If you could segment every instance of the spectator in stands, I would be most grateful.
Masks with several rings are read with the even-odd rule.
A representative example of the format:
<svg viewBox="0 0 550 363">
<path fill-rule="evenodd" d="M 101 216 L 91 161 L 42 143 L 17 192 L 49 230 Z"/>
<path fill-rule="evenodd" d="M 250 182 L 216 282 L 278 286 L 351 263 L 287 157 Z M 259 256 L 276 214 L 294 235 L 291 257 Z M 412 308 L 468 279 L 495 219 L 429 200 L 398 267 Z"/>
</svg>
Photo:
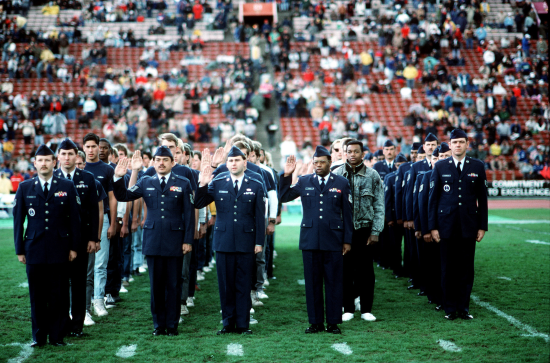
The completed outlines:
<svg viewBox="0 0 550 363">
<path fill-rule="evenodd" d="M 415 80 L 418 76 L 418 71 L 415 66 L 411 63 L 410 63 L 404 68 L 403 72 L 403 76 L 406 80 L 407 87 L 414 89 L 415 85 Z"/>
<path fill-rule="evenodd" d="M 8 174 L 5 172 L 1 172 L 0 175 L 0 195 L 8 195 L 12 193 L 13 191 L 13 185 L 10 179 L 8 179 Z"/>
<path fill-rule="evenodd" d="M 21 123 L 20 128 L 22 131 L 25 146 L 26 145 L 32 145 L 33 143 L 33 139 L 35 135 L 35 129 L 34 124 L 30 121 L 26 119 Z"/>
<path fill-rule="evenodd" d="M 97 104 L 95 100 L 93 100 L 91 96 L 88 96 L 83 104 L 83 112 L 85 112 L 87 113 L 90 120 L 93 120 L 94 118 L 94 114 L 97 108 Z"/>
</svg>

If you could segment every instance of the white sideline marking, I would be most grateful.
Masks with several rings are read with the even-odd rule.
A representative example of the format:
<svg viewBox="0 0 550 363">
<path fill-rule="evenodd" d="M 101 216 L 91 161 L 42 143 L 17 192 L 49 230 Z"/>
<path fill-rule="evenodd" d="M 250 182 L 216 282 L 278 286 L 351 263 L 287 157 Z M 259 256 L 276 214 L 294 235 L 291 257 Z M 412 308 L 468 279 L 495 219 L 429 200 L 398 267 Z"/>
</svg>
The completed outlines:
<svg viewBox="0 0 550 363">
<path fill-rule="evenodd" d="M 496 278 L 504 280 L 508 281 L 511 281 L 512 279 L 508 277 L 502 276 Z"/>
<path fill-rule="evenodd" d="M 526 242 L 535 244 L 550 245 L 550 242 L 546 242 L 538 240 L 526 240 Z"/>
<path fill-rule="evenodd" d="M 529 334 L 522 336 L 535 337 L 539 337 L 544 338 L 546 342 L 550 342 L 550 338 L 548 334 L 541 333 L 532 327 L 528 325 L 521 322 L 515 318 L 501 311 L 495 307 L 486 302 L 481 301 L 477 296 L 471 295 L 472 300 L 477 304 L 493 312 L 509 321 L 512 324 L 518 328 L 527 331 Z"/>
<path fill-rule="evenodd" d="M 298 284 L 301 285 L 305 285 L 305 279 L 301 279 L 303 280 L 297 280 Z"/>
<path fill-rule="evenodd" d="M 233 343 L 232 343 L 227 346 L 227 355 L 236 356 L 243 356 L 244 354 L 243 348 L 241 344 Z"/>
<path fill-rule="evenodd" d="M 28 282 L 25 282 L 21 283 L 17 286 L 23 288 L 27 288 L 29 287 Z"/>
<path fill-rule="evenodd" d="M 133 345 L 122 346 L 120 347 L 115 355 L 122 358 L 129 358 L 135 355 L 137 347 L 137 344 L 133 344 Z"/>
<path fill-rule="evenodd" d="M 10 343 L 12 344 L 7 344 L 4 346 L 19 346 L 21 347 L 21 351 L 20 351 L 18 356 L 14 358 L 9 359 L 6 363 L 19 363 L 23 362 L 29 358 L 32 354 L 34 349 L 30 347 L 30 343 L 25 344 L 23 343 Z"/>
<path fill-rule="evenodd" d="M 462 350 L 462 349 L 452 342 L 444 340 L 439 340 L 437 341 L 442 348 L 447 351 L 454 352 L 461 352 Z"/>
<path fill-rule="evenodd" d="M 332 345 L 332 348 L 338 352 L 345 355 L 350 355 L 353 353 L 352 349 L 348 346 L 346 342 L 342 343 L 337 343 Z"/>
</svg>

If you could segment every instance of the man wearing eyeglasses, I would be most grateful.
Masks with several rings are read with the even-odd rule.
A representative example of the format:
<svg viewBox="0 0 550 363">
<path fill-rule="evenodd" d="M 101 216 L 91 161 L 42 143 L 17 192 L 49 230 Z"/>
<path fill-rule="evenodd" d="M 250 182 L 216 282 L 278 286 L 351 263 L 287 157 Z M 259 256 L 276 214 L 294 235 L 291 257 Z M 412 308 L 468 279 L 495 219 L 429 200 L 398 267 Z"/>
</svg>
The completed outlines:
<svg viewBox="0 0 550 363">
<path fill-rule="evenodd" d="M 301 222 L 301 226 L 299 247 L 302 252 L 303 258 L 307 308 L 310 326 L 304 333 L 308 334 L 325 331 L 324 322 L 323 281 L 325 286 L 327 331 L 334 334 L 342 334 L 338 326 L 342 321 L 341 311 L 343 298 L 343 256 L 350 251 L 353 228 L 352 219 L 351 197 L 349 183 L 346 179 L 330 172 L 331 156 L 327 149 L 318 145 L 312 159 L 315 173 L 302 176 L 295 185 L 291 185 L 293 172 L 296 168 L 296 159 L 294 155 L 287 158 L 280 184 L 279 199 L 282 203 L 290 202 L 300 196 L 303 209 L 303 218 Z"/>
</svg>

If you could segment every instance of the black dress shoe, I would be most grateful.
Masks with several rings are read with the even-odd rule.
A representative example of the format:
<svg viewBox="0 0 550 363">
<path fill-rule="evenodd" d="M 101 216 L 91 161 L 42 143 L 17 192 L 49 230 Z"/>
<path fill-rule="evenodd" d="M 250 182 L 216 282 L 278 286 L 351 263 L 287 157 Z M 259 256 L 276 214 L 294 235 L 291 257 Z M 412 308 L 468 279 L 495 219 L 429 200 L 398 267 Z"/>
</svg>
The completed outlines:
<svg viewBox="0 0 550 363">
<path fill-rule="evenodd" d="M 445 319 L 452 321 L 453 320 L 457 319 L 457 314 L 456 312 L 452 312 L 450 313 L 445 315 Z"/>
<path fill-rule="evenodd" d="M 53 341 L 49 342 L 50 345 L 56 347 L 62 347 L 68 345 L 61 340 L 59 341 Z"/>
<path fill-rule="evenodd" d="M 177 329 L 175 328 L 168 328 L 167 331 L 167 335 L 170 336 L 178 336 L 179 334 Z"/>
<path fill-rule="evenodd" d="M 31 345 L 30 343 L 30 347 L 34 348 L 38 347 L 42 347 L 45 346 L 45 343 L 39 343 L 35 341 L 32 341 Z"/>
<path fill-rule="evenodd" d="M 217 333 L 217 335 L 221 335 L 233 333 L 235 332 L 235 329 L 233 328 L 227 327 L 223 327 L 223 329 L 219 330 Z"/>
<path fill-rule="evenodd" d="M 81 338 L 85 336 L 85 335 L 86 334 L 81 331 L 72 331 L 67 334 L 68 337 Z"/>
<path fill-rule="evenodd" d="M 459 314 L 459 317 L 463 320 L 471 320 L 475 318 L 467 312 L 465 311 Z"/>
<path fill-rule="evenodd" d="M 154 329 L 153 333 L 151 334 L 154 336 L 161 336 L 166 335 L 166 330 L 164 329 Z"/>
<path fill-rule="evenodd" d="M 419 287 L 413 284 L 413 285 L 408 286 L 407 289 L 407 290 L 418 289 L 419 289 Z"/>
<path fill-rule="evenodd" d="M 417 293 L 417 296 L 426 296 L 426 292 L 424 291 L 419 291 L 421 292 Z"/>
<path fill-rule="evenodd" d="M 443 306 L 441 305 L 437 305 L 435 308 L 435 310 L 439 312 L 440 311 L 444 311 Z"/>
<path fill-rule="evenodd" d="M 248 335 L 252 335 L 253 333 L 250 329 L 246 328 L 236 328 L 235 332 L 238 334 Z"/>
<path fill-rule="evenodd" d="M 327 333 L 337 334 L 341 334 L 342 333 L 339 327 L 335 324 L 328 324 L 326 330 Z"/>
<path fill-rule="evenodd" d="M 308 334 L 312 334 L 321 332 L 325 331 L 324 326 L 324 324 L 312 324 L 310 327 L 305 330 L 305 333 Z"/>
</svg>

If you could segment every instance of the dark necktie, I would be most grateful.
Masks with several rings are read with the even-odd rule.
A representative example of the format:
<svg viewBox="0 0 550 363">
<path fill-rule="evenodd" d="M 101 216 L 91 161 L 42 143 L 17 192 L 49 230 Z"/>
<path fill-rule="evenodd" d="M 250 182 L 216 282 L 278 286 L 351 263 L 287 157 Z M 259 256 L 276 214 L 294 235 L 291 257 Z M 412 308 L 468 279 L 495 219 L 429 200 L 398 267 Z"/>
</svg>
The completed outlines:
<svg viewBox="0 0 550 363">
<path fill-rule="evenodd" d="M 320 186 L 321 190 L 323 190 L 325 186 L 325 178 L 323 177 L 322 176 Z"/>
<path fill-rule="evenodd" d="M 458 162 L 457 165 L 457 170 L 460 177 L 461 171 L 461 162 Z"/>
<path fill-rule="evenodd" d="M 71 180 L 71 174 L 67 174 L 67 179 L 70 180 Z"/>
<path fill-rule="evenodd" d="M 49 192 L 48 183 L 47 181 L 44 185 L 44 194 L 47 198 Z"/>
<path fill-rule="evenodd" d="M 161 180 L 160 187 L 161 185 L 161 189 L 163 192 L 166 185 L 165 178 L 165 177 L 162 177 Z"/>
<path fill-rule="evenodd" d="M 238 186 L 238 180 L 235 180 L 234 188 L 235 194 L 238 194 L 239 187 Z"/>
</svg>

